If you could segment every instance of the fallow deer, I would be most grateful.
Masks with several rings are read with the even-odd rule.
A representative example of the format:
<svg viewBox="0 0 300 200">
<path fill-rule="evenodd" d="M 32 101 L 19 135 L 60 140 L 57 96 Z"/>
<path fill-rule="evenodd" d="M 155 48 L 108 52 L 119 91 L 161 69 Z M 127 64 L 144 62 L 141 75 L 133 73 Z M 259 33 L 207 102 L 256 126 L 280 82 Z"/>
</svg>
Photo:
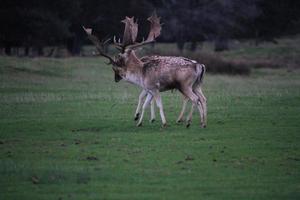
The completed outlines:
<svg viewBox="0 0 300 200">
<path fill-rule="evenodd" d="M 161 118 L 163 126 L 166 126 L 166 121 L 163 109 L 160 93 L 161 92 L 173 89 L 177 89 L 178 90 L 198 108 L 200 116 L 200 121 L 201 127 L 205 127 L 206 125 L 207 112 L 206 99 L 203 94 L 200 86 L 205 72 L 205 66 L 194 61 L 183 57 L 163 56 L 147 56 L 142 58 L 138 58 L 135 53 L 136 49 L 144 45 L 152 43 L 160 35 L 161 29 L 160 19 L 154 14 L 147 19 L 151 22 L 150 31 L 146 40 L 138 43 L 136 41 L 138 30 L 138 25 L 133 18 L 126 17 L 122 22 L 125 23 L 125 28 L 122 42 L 117 42 L 114 37 L 114 44 L 121 52 L 114 58 L 103 52 L 103 46 L 106 42 L 101 43 L 99 39 L 92 34 L 92 29 L 87 29 L 83 27 L 89 38 L 95 45 L 100 55 L 105 57 L 110 60 L 109 64 L 111 64 L 116 76 L 141 87 L 146 91 L 147 95 L 146 99 L 143 105 L 141 115 L 137 124 L 137 126 L 141 126 L 145 110 L 153 98 L 159 108 Z M 187 121 L 189 126 L 193 110 L 193 105 Z M 186 102 L 184 103 L 182 111 L 184 111 Z"/>
</svg>

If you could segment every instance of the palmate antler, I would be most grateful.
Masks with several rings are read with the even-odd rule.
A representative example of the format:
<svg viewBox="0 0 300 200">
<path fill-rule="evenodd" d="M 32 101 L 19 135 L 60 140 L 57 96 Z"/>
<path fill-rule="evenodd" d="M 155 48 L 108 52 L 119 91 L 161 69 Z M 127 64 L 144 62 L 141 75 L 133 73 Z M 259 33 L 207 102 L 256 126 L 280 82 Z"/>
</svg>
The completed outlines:
<svg viewBox="0 0 300 200">
<path fill-rule="evenodd" d="M 123 35 L 123 40 L 124 41 L 120 42 L 120 38 L 118 42 L 117 43 L 115 36 L 114 39 L 114 43 L 119 50 L 123 53 L 124 53 L 126 49 L 130 49 L 133 50 L 147 44 L 154 42 L 156 38 L 160 35 L 161 31 L 161 26 L 159 16 L 158 18 L 155 12 L 147 19 L 150 23 L 150 30 L 147 39 L 144 41 L 137 43 L 136 40 L 138 32 L 138 26 L 137 22 L 134 21 L 134 17 L 127 17 L 123 20 L 122 21 L 125 25 L 125 27 Z M 83 25 L 83 28 L 87 34 L 89 39 L 96 47 L 100 55 L 109 59 L 109 64 L 117 65 L 114 58 L 113 58 L 105 53 L 104 52 L 103 48 L 106 44 L 109 41 L 102 42 L 94 35 L 92 33 L 92 29 L 88 28 L 85 28 Z"/>
<path fill-rule="evenodd" d="M 161 26 L 159 16 L 158 18 L 155 12 L 147 19 L 150 23 L 150 31 L 146 40 L 138 43 L 136 41 L 138 30 L 138 24 L 134 21 L 134 17 L 128 18 L 130 17 L 126 17 L 124 20 L 120 21 L 125 24 L 125 26 L 122 43 L 116 41 L 116 39 L 114 36 L 114 43 L 123 53 L 127 49 L 135 49 L 147 44 L 154 42 L 156 38 L 160 35 L 161 31 Z"/>
<path fill-rule="evenodd" d="M 135 42 L 137 37 L 138 31 L 138 26 L 137 22 L 134 22 L 134 17 L 128 18 L 130 17 L 126 17 L 125 19 L 120 22 L 123 22 L 125 25 L 125 29 L 123 35 L 123 41 L 122 45 L 125 46 L 129 45 Z"/>
<path fill-rule="evenodd" d="M 92 34 L 92 29 L 90 28 L 86 28 L 83 26 L 84 31 L 87 33 L 89 39 L 96 47 L 96 48 L 101 56 L 105 57 L 109 59 L 109 64 L 113 64 L 114 65 L 116 64 L 114 59 L 110 56 L 105 53 L 104 52 L 103 47 L 107 44 L 110 39 L 103 42 L 100 42 L 100 41 L 96 36 Z"/>
</svg>

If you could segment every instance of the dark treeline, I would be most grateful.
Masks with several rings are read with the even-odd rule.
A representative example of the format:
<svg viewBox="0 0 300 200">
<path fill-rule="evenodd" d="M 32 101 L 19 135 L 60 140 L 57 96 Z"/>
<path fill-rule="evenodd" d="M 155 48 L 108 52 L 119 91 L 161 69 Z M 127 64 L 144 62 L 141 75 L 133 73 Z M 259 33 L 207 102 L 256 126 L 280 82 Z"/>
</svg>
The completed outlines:
<svg viewBox="0 0 300 200">
<path fill-rule="evenodd" d="M 189 41 L 191 51 L 195 49 L 198 44 L 204 41 L 215 41 L 215 51 L 228 49 L 228 40 L 234 38 L 240 39 L 245 38 L 254 38 L 257 44 L 261 41 L 269 40 L 275 42 L 277 37 L 299 33 L 300 21 L 300 1 L 296 0 L 224 0 L 188 0 L 184 1 L 176 0 L 132 0 L 128 1 L 120 0 L 25 0 L 1 0 L 0 17 L 1 24 L 0 41 L 0 46 L 7 55 L 11 54 L 12 48 L 24 47 L 24 55 L 28 55 L 30 49 L 34 49 L 37 55 L 44 55 L 43 48 L 47 46 L 57 46 L 66 47 L 72 55 L 80 55 L 81 47 L 87 42 L 86 37 L 81 27 L 83 25 L 93 28 L 101 38 L 108 38 L 114 35 L 121 36 L 123 27 L 120 22 L 125 16 L 135 16 L 139 23 L 139 37 L 146 34 L 148 28 L 146 19 L 154 9 L 162 18 L 163 26 L 163 33 L 158 41 L 165 42 L 176 42 L 180 50 Z"/>
</svg>

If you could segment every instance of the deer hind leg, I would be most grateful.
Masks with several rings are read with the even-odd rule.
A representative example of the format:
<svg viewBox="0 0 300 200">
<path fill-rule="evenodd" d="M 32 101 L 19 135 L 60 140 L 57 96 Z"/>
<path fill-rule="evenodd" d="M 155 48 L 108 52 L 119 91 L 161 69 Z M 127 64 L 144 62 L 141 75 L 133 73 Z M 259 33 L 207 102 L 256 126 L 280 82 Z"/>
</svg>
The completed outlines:
<svg viewBox="0 0 300 200">
<path fill-rule="evenodd" d="M 141 108 L 143 100 L 146 96 L 147 95 L 147 91 L 145 90 L 143 90 L 140 94 L 139 96 L 138 103 L 135 113 L 134 120 L 137 121 L 139 119 L 140 113 Z"/>
<path fill-rule="evenodd" d="M 204 127 L 205 128 L 207 124 L 207 100 L 202 91 L 201 87 L 197 88 L 195 90 L 196 95 L 200 98 L 201 105 L 203 109 L 203 122 L 202 127 Z"/>
<path fill-rule="evenodd" d="M 163 106 L 160 94 L 158 93 L 160 92 L 156 92 L 156 94 L 154 96 L 157 106 L 159 109 L 162 122 L 162 126 L 165 127 L 166 127 L 167 124 L 166 121 L 163 109 Z"/>
<path fill-rule="evenodd" d="M 200 115 L 200 122 L 202 128 L 203 126 L 203 116 L 202 112 L 203 114 L 203 109 L 202 107 L 200 98 L 195 94 L 191 88 L 185 88 L 187 89 L 183 89 L 182 92 L 192 101 L 193 105 L 198 106 L 197 107 Z M 191 120 L 193 112 L 193 106 L 191 107 L 191 111 L 187 119 L 187 127 L 189 127 L 191 123 Z"/>
<path fill-rule="evenodd" d="M 141 126 L 142 124 L 142 122 L 145 110 L 147 108 L 151 101 L 153 97 L 152 94 L 148 93 L 145 101 L 142 108 L 142 112 L 138 123 L 137 122 L 137 126 Z"/>
<path fill-rule="evenodd" d="M 189 99 L 187 98 L 189 97 L 184 96 L 183 101 L 182 108 L 180 113 L 176 121 L 176 123 L 180 123 L 183 122 L 183 118 L 186 108 L 187 103 Z"/>
</svg>

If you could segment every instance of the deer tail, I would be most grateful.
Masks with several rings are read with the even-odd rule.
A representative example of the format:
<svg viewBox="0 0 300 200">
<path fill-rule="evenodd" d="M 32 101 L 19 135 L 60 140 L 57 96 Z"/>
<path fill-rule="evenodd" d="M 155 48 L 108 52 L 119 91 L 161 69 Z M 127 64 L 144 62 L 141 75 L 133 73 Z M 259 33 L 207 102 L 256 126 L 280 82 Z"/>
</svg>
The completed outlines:
<svg viewBox="0 0 300 200">
<path fill-rule="evenodd" d="M 200 64 L 198 62 L 196 66 L 197 70 L 198 77 L 197 79 L 197 83 L 202 83 L 204 78 L 204 75 L 206 71 L 205 65 L 204 64 Z"/>
</svg>

